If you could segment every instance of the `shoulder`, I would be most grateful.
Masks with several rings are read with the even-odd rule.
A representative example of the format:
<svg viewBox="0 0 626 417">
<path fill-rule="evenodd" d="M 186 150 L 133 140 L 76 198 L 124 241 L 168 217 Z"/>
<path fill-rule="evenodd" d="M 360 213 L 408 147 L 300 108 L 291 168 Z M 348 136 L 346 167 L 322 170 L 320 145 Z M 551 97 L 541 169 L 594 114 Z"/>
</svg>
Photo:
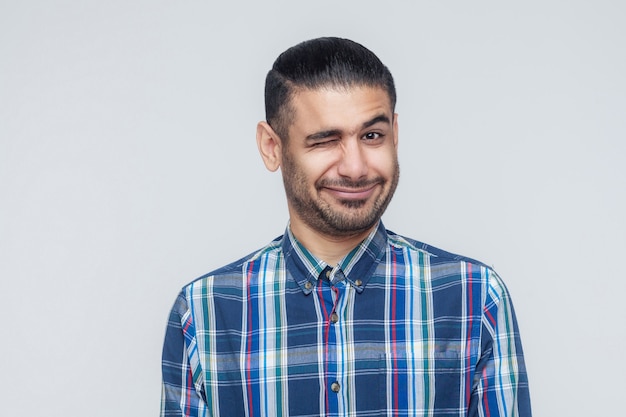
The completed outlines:
<svg viewBox="0 0 626 417">
<path fill-rule="evenodd" d="M 433 288 L 444 288 L 453 289 L 456 285 L 465 288 L 473 287 L 482 295 L 483 303 L 497 305 L 506 299 L 510 299 L 510 295 L 504 281 L 492 267 L 476 259 L 450 252 L 414 239 L 399 235 L 391 231 L 387 230 L 389 244 L 394 248 L 420 254 L 421 260 L 417 263 L 422 268 L 427 266 L 428 270 L 427 277 Z"/>
<path fill-rule="evenodd" d="M 472 258 L 447 251 L 442 249 L 420 241 L 394 233 L 393 231 L 387 230 L 389 242 L 392 246 L 396 247 L 419 252 L 428 257 L 431 265 L 446 263 L 467 263 L 491 269 L 490 267 L 482 262 Z"/>
<path fill-rule="evenodd" d="M 228 264 L 203 275 L 193 280 L 183 288 L 183 292 L 190 289 L 206 286 L 208 284 L 212 285 L 241 286 L 243 282 L 243 277 L 248 266 L 256 262 L 269 257 L 279 257 L 282 252 L 282 248 L 283 236 L 279 236 L 264 247 L 249 254 L 235 261 Z"/>
<path fill-rule="evenodd" d="M 387 230 L 389 244 L 395 248 L 419 254 L 422 261 L 419 262 L 420 265 L 428 265 L 430 272 L 430 278 L 435 281 L 442 282 L 446 282 L 458 280 L 465 282 L 471 281 L 476 283 L 481 282 L 486 288 L 499 294 L 506 293 L 506 288 L 501 278 L 493 268 L 487 264 L 473 258 L 451 252 L 414 239 L 397 234 L 391 231 Z"/>
</svg>

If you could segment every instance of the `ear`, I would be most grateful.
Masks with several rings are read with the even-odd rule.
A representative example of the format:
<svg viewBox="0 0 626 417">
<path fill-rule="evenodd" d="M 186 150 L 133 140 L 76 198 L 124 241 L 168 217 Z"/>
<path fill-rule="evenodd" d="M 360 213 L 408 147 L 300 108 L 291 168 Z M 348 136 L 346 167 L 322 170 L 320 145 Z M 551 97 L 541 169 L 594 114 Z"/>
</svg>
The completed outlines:
<svg viewBox="0 0 626 417">
<path fill-rule="evenodd" d="M 393 129 L 394 135 L 393 139 L 394 145 L 397 151 L 398 145 L 398 138 L 399 134 L 398 127 L 398 114 L 396 113 L 394 113 L 393 122 Z"/>
<path fill-rule="evenodd" d="M 282 146 L 281 139 L 267 122 L 263 121 L 258 122 L 256 136 L 258 148 L 264 163 L 267 169 L 272 172 L 274 172 L 281 166 Z"/>
</svg>

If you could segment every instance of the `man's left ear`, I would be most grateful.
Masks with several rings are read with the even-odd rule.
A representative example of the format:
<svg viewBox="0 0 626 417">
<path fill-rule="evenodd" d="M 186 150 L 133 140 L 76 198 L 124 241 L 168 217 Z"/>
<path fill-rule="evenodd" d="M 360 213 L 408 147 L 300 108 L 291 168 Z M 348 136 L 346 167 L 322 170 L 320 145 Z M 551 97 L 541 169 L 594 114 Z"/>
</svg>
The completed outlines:
<svg viewBox="0 0 626 417">
<path fill-rule="evenodd" d="M 282 145 L 280 138 L 269 124 L 265 121 L 260 121 L 257 126 L 256 136 L 258 148 L 264 163 L 266 167 L 269 171 L 274 172 L 280 167 L 282 153 L 281 149 Z"/>
<path fill-rule="evenodd" d="M 393 128 L 394 136 L 393 141 L 394 139 L 394 145 L 397 150 L 398 146 L 398 114 L 396 113 L 394 113 L 393 122 Z"/>
</svg>

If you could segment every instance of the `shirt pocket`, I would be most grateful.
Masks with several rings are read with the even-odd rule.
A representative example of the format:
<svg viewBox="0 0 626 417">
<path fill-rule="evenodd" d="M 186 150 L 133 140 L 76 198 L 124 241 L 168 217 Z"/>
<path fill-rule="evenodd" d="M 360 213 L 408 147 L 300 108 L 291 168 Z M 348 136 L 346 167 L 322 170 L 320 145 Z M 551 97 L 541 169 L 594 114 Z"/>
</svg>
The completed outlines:
<svg viewBox="0 0 626 417">
<path fill-rule="evenodd" d="M 381 409 L 397 411 L 402 415 L 421 415 L 424 411 L 442 407 L 450 407 L 455 408 L 462 407 L 460 390 L 464 376 L 462 363 L 457 353 L 453 351 L 445 351 L 426 357 L 404 352 L 381 355 L 379 359 L 379 388 Z M 413 410 L 413 414 L 406 411 Z"/>
</svg>

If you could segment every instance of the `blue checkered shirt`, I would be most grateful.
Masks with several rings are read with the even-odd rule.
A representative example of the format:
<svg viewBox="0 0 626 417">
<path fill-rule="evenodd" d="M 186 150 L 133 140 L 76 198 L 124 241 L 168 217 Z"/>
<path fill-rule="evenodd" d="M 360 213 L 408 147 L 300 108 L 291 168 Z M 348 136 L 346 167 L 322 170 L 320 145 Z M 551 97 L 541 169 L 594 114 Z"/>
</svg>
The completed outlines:
<svg viewBox="0 0 626 417">
<path fill-rule="evenodd" d="M 531 416 L 528 385 L 518 328 L 510 297 L 500 277 L 490 268 L 474 260 L 457 256 L 387 231 L 382 223 L 335 267 L 317 259 L 296 241 L 290 230 L 258 252 L 191 282 L 181 291 L 170 314 L 163 351 L 161 416 L 355 416 L 491 416 Z"/>
</svg>

